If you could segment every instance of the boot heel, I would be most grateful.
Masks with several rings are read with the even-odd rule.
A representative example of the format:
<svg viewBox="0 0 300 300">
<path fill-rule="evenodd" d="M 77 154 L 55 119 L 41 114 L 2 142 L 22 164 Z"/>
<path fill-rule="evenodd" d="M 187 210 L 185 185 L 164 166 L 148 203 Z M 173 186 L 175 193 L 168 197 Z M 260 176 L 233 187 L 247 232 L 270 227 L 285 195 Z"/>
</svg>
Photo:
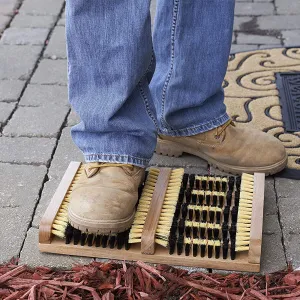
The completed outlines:
<svg viewBox="0 0 300 300">
<path fill-rule="evenodd" d="M 156 148 L 155 152 L 158 154 L 173 157 L 178 157 L 182 155 L 183 153 L 179 148 L 178 150 L 178 145 L 168 141 L 163 141 L 158 139 Z"/>
</svg>

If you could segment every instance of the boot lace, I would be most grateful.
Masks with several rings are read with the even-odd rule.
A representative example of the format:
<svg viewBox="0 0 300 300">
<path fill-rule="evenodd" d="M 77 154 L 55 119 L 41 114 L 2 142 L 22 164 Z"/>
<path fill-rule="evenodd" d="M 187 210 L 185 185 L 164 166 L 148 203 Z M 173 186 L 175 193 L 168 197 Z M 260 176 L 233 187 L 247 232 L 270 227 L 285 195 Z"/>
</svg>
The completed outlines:
<svg viewBox="0 0 300 300">
<path fill-rule="evenodd" d="M 218 139 L 220 138 L 222 133 L 226 131 L 224 130 L 226 130 L 228 126 L 231 126 L 229 125 L 235 126 L 235 124 L 231 119 L 229 120 L 224 124 L 221 126 L 217 127 L 215 138 Z"/>
</svg>

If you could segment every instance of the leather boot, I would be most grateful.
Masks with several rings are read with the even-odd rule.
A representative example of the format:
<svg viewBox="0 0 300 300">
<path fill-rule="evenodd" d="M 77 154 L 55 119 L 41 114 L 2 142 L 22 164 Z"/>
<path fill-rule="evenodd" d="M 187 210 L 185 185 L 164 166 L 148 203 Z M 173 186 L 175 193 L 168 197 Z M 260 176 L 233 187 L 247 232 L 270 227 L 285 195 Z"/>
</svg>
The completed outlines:
<svg viewBox="0 0 300 300">
<path fill-rule="evenodd" d="M 85 172 L 80 178 L 78 182 L 74 187 L 72 192 L 68 212 L 69 222 L 75 228 L 92 233 L 104 234 L 121 232 L 127 230 L 131 225 L 133 221 L 135 212 L 135 206 L 138 200 L 138 188 L 144 179 L 145 169 L 131 165 L 108 163 L 87 163 L 84 168 Z"/>
<path fill-rule="evenodd" d="M 224 124 L 214 129 L 197 135 L 181 137 L 159 136 L 156 151 L 159 154 L 178 157 L 184 152 L 197 156 L 205 160 L 210 164 L 223 171 L 235 174 L 260 172 L 268 175 L 276 173 L 284 169 L 287 163 L 287 155 L 284 147 L 281 142 L 272 136 L 255 129 L 241 128 L 230 120 Z"/>
</svg>

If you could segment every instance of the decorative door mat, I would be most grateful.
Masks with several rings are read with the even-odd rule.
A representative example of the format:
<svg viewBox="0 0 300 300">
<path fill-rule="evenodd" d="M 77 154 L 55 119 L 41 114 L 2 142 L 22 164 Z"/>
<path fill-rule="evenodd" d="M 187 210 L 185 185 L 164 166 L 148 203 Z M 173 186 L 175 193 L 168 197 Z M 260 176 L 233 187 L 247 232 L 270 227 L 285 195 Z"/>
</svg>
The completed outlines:
<svg viewBox="0 0 300 300">
<path fill-rule="evenodd" d="M 295 132 L 300 131 L 300 72 L 288 72 L 283 73 L 276 73 L 276 84 L 279 91 L 279 98 L 282 110 L 283 121 L 287 132 Z"/>
<path fill-rule="evenodd" d="M 300 130 L 292 131 L 295 127 L 295 118 L 299 126 L 300 120 L 300 75 L 296 78 L 286 74 L 293 72 L 300 72 L 300 47 L 296 48 L 278 48 L 245 52 L 235 54 L 230 57 L 227 71 L 224 82 L 225 98 L 225 103 L 233 120 L 242 125 L 255 127 L 276 137 L 284 144 L 288 154 L 288 167 L 277 175 L 284 177 L 296 179 L 300 179 Z M 287 115 L 293 115 L 294 119 L 287 121 L 283 118 Z M 287 102 L 288 97 L 295 103 Z M 276 81 L 276 77 L 281 79 Z M 289 109 L 289 113 L 286 113 L 287 109 Z M 280 108 L 282 103 L 283 110 Z M 292 128 L 289 124 L 293 124 Z"/>
</svg>

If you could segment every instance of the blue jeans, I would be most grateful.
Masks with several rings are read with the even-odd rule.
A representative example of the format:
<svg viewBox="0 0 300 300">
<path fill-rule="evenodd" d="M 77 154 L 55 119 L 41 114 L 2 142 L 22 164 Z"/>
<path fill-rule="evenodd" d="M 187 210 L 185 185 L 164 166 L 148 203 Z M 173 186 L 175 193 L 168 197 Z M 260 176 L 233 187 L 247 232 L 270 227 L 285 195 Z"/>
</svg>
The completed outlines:
<svg viewBox="0 0 300 300">
<path fill-rule="evenodd" d="M 151 38 L 151 22 L 149 8 L 150 0 L 67 0 L 66 9 L 66 26 L 68 61 L 69 99 L 72 106 L 81 118 L 81 122 L 72 128 L 72 137 L 75 143 L 82 151 L 87 162 L 115 162 L 132 164 L 143 167 L 147 165 L 153 154 L 156 144 L 157 133 L 165 135 L 178 136 L 195 135 L 215 128 L 225 123 L 229 118 L 226 112 L 222 82 L 225 75 L 231 43 L 234 12 L 234 0 L 158 0 L 153 36 Z"/>
</svg>

